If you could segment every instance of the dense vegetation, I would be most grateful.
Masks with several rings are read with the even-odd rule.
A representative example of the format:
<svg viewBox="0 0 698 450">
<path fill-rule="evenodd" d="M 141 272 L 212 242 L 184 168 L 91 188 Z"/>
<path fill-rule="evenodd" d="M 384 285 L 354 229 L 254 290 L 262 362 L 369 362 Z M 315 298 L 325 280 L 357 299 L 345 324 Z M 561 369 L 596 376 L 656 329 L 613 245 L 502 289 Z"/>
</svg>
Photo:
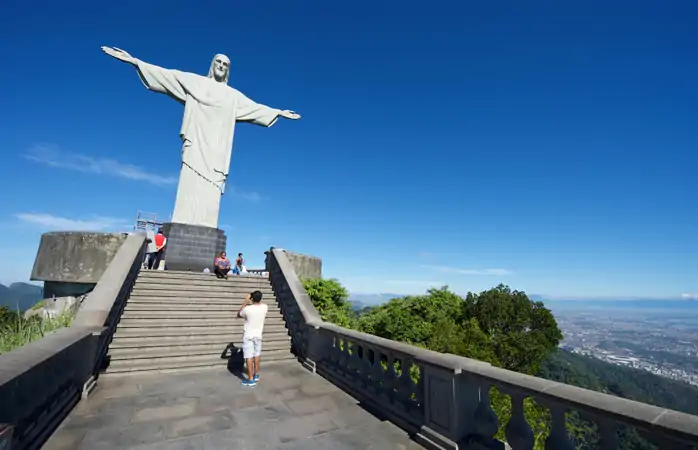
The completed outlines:
<svg viewBox="0 0 698 450">
<path fill-rule="evenodd" d="M 43 337 L 61 328 L 69 326 L 74 316 L 74 313 L 65 313 L 55 318 L 42 320 L 39 316 L 35 316 L 25 319 L 23 314 L 18 311 L 14 311 L 6 307 L 0 307 L 0 354 L 6 353 Z"/>
<path fill-rule="evenodd" d="M 347 290 L 336 280 L 316 280 L 303 280 L 306 290 L 324 320 L 372 334 L 442 352 L 447 352 L 490 362 L 496 366 L 660 406 L 698 414 L 698 389 L 684 383 L 668 380 L 646 372 L 615 366 L 602 361 L 571 354 L 556 347 L 563 337 L 551 312 L 540 302 L 531 301 L 525 294 L 502 285 L 479 294 L 469 293 L 464 299 L 444 288 L 429 290 L 426 295 L 397 298 L 379 306 L 352 312 Z M 549 412 L 529 398 L 526 402 L 525 415 L 534 432 L 536 449 L 542 449 L 550 426 Z M 592 449 L 598 447 L 598 427 L 572 413 L 568 426 L 577 448 Z M 622 450 L 642 450 L 655 448 L 642 438 L 634 429 L 624 428 L 619 431 Z M 503 426 L 507 423 L 510 413 L 509 398 L 493 389 L 491 393 L 492 405 L 499 418 L 500 430 L 498 437 L 503 438 Z"/>
</svg>

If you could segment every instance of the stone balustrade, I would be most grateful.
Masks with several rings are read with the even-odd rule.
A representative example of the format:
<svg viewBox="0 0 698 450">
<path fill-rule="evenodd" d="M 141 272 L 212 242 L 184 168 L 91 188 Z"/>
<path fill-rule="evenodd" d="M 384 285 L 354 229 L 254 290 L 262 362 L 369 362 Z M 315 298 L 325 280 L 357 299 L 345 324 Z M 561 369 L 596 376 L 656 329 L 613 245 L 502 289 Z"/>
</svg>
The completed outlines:
<svg viewBox="0 0 698 450">
<path fill-rule="evenodd" d="M 272 284 L 287 322 L 295 351 L 304 366 L 322 375 L 415 436 L 427 447 L 442 449 L 475 448 L 504 448 L 504 444 L 495 438 L 500 423 L 490 403 L 490 391 L 493 387 L 511 398 L 511 416 L 505 426 L 506 442 L 514 450 L 531 450 L 534 445 L 534 435 L 524 413 L 524 400 L 530 397 L 550 411 L 552 425 L 544 447 L 553 450 L 571 450 L 575 448 L 568 433 L 566 413 L 574 411 L 598 424 L 601 438 L 599 446 L 602 450 L 619 449 L 617 429 L 621 425 L 629 425 L 638 429 L 661 449 L 688 449 L 698 446 L 698 417 L 571 386 L 491 366 L 487 363 L 453 355 L 439 353 L 343 328 L 323 321 L 309 299 L 283 249 L 270 249 L 267 264 Z"/>
<path fill-rule="evenodd" d="M 70 327 L 59 330 L 52 334 L 13 351 L 0 355 L 0 449 L 15 450 L 29 450 L 38 449 L 78 401 L 89 394 L 94 387 L 100 369 L 105 362 L 106 351 L 138 273 L 145 249 L 145 237 L 133 234 L 126 237 L 83 304 Z"/>
</svg>

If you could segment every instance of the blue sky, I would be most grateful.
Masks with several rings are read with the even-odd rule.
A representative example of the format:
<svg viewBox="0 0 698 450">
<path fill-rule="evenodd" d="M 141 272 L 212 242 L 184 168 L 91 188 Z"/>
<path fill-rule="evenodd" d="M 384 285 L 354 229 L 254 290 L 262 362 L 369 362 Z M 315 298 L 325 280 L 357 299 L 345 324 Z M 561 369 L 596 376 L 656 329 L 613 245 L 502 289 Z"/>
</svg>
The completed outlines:
<svg viewBox="0 0 698 450">
<path fill-rule="evenodd" d="M 124 1 L 117 7 L 95 2 L 8 1 L 0 34 L 3 147 L 0 154 L 0 282 L 27 280 L 41 232 L 59 229 L 129 230 L 139 209 L 167 218 L 172 211 L 180 160 L 179 130 L 183 109 L 175 100 L 145 90 L 133 69 L 100 53 L 100 45 L 117 46 L 146 61 L 165 67 L 205 74 L 214 53 L 226 53 L 232 60 L 231 84 L 256 101 L 303 114 L 300 122 L 280 121 L 269 129 L 242 124 L 237 130 L 229 183 L 235 187 L 223 197 L 220 223 L 228 234 L 229 252 L 245 252 L 249 266 L 260 266 L 264 250 L 272 245 L 323 257 L 324 275 L 338 278 L 354 292 L 420 293 L 430 285 L 448 284 L 458 292 L 486 289 L 501 282 L 528 292 L 556 297 L 676 297 L 698 293 L 698 220 L 696 171 L 698 139 L 698 6 L 693 2 L 454 2 L 450 3 L 277 1 L 255 2 L 200 2 Z"/>
</svg>

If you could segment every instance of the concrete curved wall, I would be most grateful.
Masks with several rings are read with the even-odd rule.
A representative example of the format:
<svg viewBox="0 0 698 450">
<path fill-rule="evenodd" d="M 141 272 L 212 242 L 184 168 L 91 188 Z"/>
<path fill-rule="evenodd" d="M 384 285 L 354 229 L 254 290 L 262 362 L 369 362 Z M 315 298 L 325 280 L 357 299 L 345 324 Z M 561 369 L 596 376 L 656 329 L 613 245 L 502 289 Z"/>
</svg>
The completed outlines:
<svg viewBox="0 0 698 450">
<path fill-rule="evenodd" d="M 30 279 L 48 282 L 92 284 L 97 283 L 116 253 L 127 237 L 126 233 L 69 232 L 68 232 L 50 232 L 42 235 Z"/>
<path fill-rule="evenodd" d="M 322 278 L 322 259 L 313 256 L 285 251 L 285 252 L 297 275 L 300 279 L 317 278 Z"/>
</svg>

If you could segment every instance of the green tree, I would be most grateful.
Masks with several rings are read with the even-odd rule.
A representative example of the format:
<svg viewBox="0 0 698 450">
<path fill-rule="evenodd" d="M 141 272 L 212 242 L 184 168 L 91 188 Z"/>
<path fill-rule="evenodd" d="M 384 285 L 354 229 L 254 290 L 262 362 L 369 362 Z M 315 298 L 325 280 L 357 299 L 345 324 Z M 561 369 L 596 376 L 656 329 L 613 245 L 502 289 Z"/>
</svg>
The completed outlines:
<svg viewBox="0 0 698 450">
<path fill-rule="evenodd" d="M 450 291 L 445 287 L 438 289 L 430 289 L 426 295 L 392 299 L 387 303 L 375 308 L 359 317 L 358 322 L 358 329 L 363 332 L 394 340 L 408 343 L 440 352 L 451 353 L 477 359 L 493 362 L 495 357 L 491 350 L 487 336 L 481 331 L 477 322 L 463 316 L 464 303 L 462 298 Z"/>
<path fill-rule="evenodd" d="M 463 299 L 445 287 L 429 290 L 426 295 L 397 298 L 362 315 L 358 321 L 358 330 L 386 338 L 422 346 L 436 351 L 452 353 L 489 362 L 494 365 L 529 374 L 536 373 L 540 365 L 556 348 L 562 338 L 562 334 L 551 312 L 540 302 L 532 302 L 524 292 L 513 291 L 503 284 L 493 289 L 476 294 L 470 293 Z"/>
<path fill-rule="evenodd" d="M 355 315 L 351 310 L 350 302 L 348 301 L 349 293 L 341 284 L 337 279 L 327 279 L 315 278 L 302 280 L 303 285 L 306 292 L 323 320 L 343 327 L 352 328 Z"/>
<path fill-rule="evenodd" d="M 528 374 L 537 373 L 541 363 L 556 349 L 563 336 L 552 313 L 540 302 L 531 301 L 524 292 L 513 290 L 506 286 L 500 285 L 495 288 L 478 294 L 468 293 L 465 299 L 464 316 L 474 319 L 489 339 L 497 364 L 507 369 Z"/>
</svg>

